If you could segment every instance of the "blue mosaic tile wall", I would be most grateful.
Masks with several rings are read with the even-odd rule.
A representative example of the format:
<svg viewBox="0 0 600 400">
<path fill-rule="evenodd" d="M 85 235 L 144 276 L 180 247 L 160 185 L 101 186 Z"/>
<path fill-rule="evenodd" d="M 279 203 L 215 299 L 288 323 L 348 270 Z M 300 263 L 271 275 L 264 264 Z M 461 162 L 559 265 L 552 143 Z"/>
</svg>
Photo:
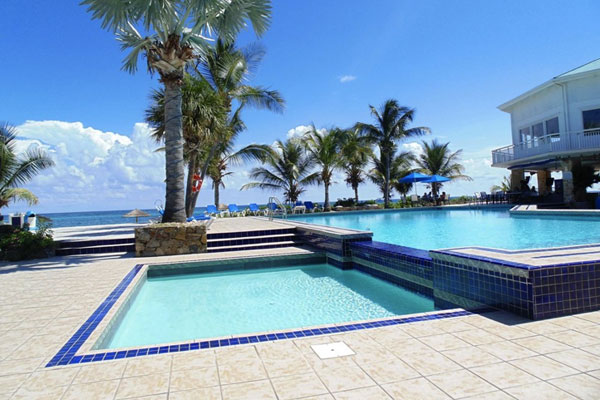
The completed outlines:
<svg viewBox="0 0 600 400">
<path fill-rule="evenodd" d="M 358 241 L 350 243 L 353 268 L 363 271 L 382 279 L 387 280 L 412 290 L 431 296 L 433 295 L 432 285 L 433 277 L 432 260 L 427 251 L 375 241 Z"/>
<path fill-rule="evenodd" d="M 359 241 L 370 241 L 371 234 L 366 234 L 359 237 L 334 237 L 297 227 L 296 236 L 303 242 L 310 245 L 315 248 L 342 257 L 348 257 L 351 255 L 350 246 L 353 243 Z"/>
</svg>

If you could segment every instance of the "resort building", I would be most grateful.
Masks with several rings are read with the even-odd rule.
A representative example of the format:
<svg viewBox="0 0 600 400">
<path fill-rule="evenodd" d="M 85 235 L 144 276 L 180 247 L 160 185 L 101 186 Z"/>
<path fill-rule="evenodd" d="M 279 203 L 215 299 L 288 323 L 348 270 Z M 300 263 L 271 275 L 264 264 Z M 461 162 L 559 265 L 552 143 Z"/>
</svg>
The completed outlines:
<svg viewBox="0 0 600 400">
<path fill-rule="evenodd" d="M 499 109 L 511 115 L 512 144 L 492 151 L 493 167 L 508 168 L 511 172 L 511 186 L 514 191 L 522 190 L 526 171 L 537 175 L 538 191 L 541 196 L 546 195 L 554 191 L 557 199 L 569 204 L 574 201 L 573 188 L 573 169 L 586 164 L 597 170 L 600 166 L 600 58 L 577 68 L 559 75 L 540 85 L 499 106 Z M 562 172 L 562 179 L 551 179 L 551 172 Z"/>
</svg>

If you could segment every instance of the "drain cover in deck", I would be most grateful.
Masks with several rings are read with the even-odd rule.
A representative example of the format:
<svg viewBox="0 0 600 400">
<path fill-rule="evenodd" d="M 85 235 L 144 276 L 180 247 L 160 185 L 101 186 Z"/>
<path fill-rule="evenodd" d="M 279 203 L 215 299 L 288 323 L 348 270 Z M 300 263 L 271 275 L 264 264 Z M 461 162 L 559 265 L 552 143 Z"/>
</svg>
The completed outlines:
<svg viewBox="0 0 600 400">
<path fill-rule="evenodd" d="M 311 345 L 311 347 L 316 354 L 322 359 L 325 359 L 339 357 L 353 355 L 355 354 L 345 343 L 341 342 L 334 342 L 330 343 L 315 345 Z"/>
</svg>

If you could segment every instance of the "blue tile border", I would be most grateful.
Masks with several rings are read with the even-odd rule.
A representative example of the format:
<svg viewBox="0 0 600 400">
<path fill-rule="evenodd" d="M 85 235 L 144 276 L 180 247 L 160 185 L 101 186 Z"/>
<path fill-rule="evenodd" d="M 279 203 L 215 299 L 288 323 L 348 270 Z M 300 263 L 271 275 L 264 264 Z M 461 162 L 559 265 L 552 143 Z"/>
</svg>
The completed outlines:
<svg viewBox="0 0 600 400">
<path fill-rule="evenodd" d="M 332 325 L 315 328 L 300 329 L 256 335 L 240 336 L 224 339 L 209 339 L 198 342 L 188 342 L 172 345 L 157 345 L 125 350 L 109 349 L 104 352 L 95 352 L 91 354 L 76 354 L 78 351 L 142 268 L 144 264 L 137 264 L 123 279 L 119 284 L 78 330 L 48 363 L 46 367 L 69 365 L 129 358 L 166 353 L 173 353 L 212 348 L 219 348 L 247 344 L 323 335 L 327 334 L 369 329 L 386 326 L 405 324 L 414 322 L 443 319 L 471 315 L 478 311 L 461 310 L 457 311 L 433 313 L 425 315 L 410 316 L 336 325 Z M 489 309 L 480 312 L 492 311 Z"/>
</svg>

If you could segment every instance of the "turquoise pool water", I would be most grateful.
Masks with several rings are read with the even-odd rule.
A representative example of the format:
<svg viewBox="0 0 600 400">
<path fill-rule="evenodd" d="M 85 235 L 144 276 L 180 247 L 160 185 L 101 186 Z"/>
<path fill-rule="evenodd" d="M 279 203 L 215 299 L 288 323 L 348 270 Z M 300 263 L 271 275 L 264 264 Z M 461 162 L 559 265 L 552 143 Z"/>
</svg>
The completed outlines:
<svg viewBox="0 0 600 400">
<path fill-rule="evenodd" d="M 108 342 L 103 348 L 114 348 L 165 343 L 203 338 L 295 328 L 393 316 L 435 310 L 433 300 L 355 270 L 343 270 L 324 264 L 303 266 L 182 275 L 147 279 Z"/>
<path fill-rule="evenodd" d="M 467 246 L 479 246 L 512 249 L 551 247 L 600 242 L 600 218 L 590 217 L 552 217 L 510 216 L 508 210 L 478 210 L 463 209 L 459 210 L 437 210 L 357 213 L 305 216 L 293 219 L 317 224 L 372 231 L 374 240 L 426 250 Z"/>
</svg>

